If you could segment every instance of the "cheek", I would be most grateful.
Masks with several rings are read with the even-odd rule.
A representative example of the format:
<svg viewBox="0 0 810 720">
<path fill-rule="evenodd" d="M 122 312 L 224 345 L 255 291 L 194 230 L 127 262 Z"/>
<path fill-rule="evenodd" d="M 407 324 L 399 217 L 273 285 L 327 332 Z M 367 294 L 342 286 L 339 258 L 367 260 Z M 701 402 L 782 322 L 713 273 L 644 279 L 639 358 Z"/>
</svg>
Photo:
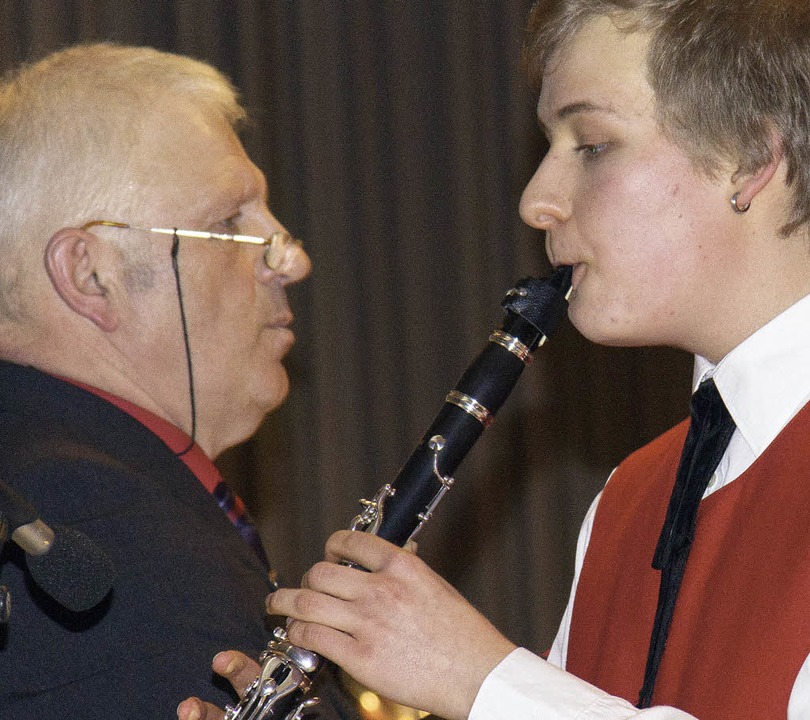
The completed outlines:
<svg viewBox="0 0 810 720">
<path fill-rule="evenodd" d="M 255 325 L 255 318 L 257 310 L 257 285 L 253 272 L 253 264 L 246 263 L 240 264 L 229 257 L 219 258 L 219 265 L 213 264 L 211 270 L 201 282 L 200 286 L 209 289 L 202 301 L 203 311 L 212 327 L 218 329 L 231 327 L 234 333 L 245 334 L 248 325 Z M 242 250 L 238 246 L 234 250 Z"/>
<path fill-rule="evenodd" d="M 605 164 L 582 194 L 582 216 L 588 218 L 587 232 L 597 260 L 601 259 L 613 267 L 618 264 L 634 268 L 636 272 L 653 273 L 684 265 L 699 248 L 701 237 L 710 237 L 717 213 L 703 211 L 711 206 L 706 194 L 711 192 L 710 186 L 694 175 L 686 159 L 661 152 L 661 158 L 649 155 Z"/>
<path fill-rule="evenodd" d="M 580 208 L 580 229 L 587 259 L 587 268 L 577 296 L 571 304 L 571 319 L 581 332 L 595 342 L 624 345 L 664 342 L 676 329 L 678 308 L 687 306 L 692 279 L 699 271 L 706 250 L 700 242 L 712 233 L 712 214 L 686 214 L 685 209 L 699 207 L 704 202 L 699 184 L 681 182 L 678 173 L 671 167 L 662 167 L 652 163 L 641 163 L 633 167 L 624 166 L 621 171 L 601 174 L 599 185 L 594 185 Z"/>
</svg>

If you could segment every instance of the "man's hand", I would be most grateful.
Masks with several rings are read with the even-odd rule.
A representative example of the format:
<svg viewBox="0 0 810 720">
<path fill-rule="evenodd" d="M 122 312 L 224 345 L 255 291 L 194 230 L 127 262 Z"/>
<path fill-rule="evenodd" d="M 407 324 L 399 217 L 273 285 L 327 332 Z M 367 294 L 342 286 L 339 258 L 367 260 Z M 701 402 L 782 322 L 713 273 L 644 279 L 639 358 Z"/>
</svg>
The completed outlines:
<svg viewBox="0 0 810 720">
<path fill-rule="evenodd" d="M 228 680 L 241 697 L 247 687 L 258 675 L 260 671 L 260 666 L 245 655 L 236 651 L 225 651 L 216 655 L 212 663 L 213 670 L 219 675 Z M 211 704 L 196 698 L 189 698 L 180 703 L 177 709 L 178 720 L 223 720 L 225 711 Z"/>
<path fill-rule="evenodd" d="M 453 588 L 415 555 L 371 534 L 341 530 L 330 537 L 326 547 L 326 561 L 314 565 L 303 577 L 302 589 L 280 589 L 267 597 L 268 612 L 289 617 L 287 631 L 290 642 L 311 650 L 337 663 L 359 682 L 397 702 L 431 712 L 451 720 L 466 718 L 484 677 L 516 646 L 504 637 Z M 338 564 L 342 560 L 352 561 L 370 572 Z"/>
</svg>

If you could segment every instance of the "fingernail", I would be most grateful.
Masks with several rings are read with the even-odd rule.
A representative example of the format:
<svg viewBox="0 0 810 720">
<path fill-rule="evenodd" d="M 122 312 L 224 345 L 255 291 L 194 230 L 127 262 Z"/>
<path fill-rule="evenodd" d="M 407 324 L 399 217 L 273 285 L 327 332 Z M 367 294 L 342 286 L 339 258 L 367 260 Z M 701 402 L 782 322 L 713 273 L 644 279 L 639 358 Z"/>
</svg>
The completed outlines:
<svg viewBox="0 0 810 720">
<path fill-rule="evenodd" d="M 185 716 L 185 720 L 200 720 L 201 715 L 197 708 L 196 704 L 192 704 L 192 708 Z M 190 701 L 185 700 L 179 704 L 177 708 L 177 715 L 179 716 L 182 708 Z"/>
<path fill-rule="evenodd" d="M 232 655 L 226 651 L 218 654 L 214 659 L 221 658 L 230 658 L 223 672 L 224 675 L 229 675 L 240 668 L 241 664 L 237 656 Z M 193 719 L 198 720 L 198 718 Z"/>
</svg>

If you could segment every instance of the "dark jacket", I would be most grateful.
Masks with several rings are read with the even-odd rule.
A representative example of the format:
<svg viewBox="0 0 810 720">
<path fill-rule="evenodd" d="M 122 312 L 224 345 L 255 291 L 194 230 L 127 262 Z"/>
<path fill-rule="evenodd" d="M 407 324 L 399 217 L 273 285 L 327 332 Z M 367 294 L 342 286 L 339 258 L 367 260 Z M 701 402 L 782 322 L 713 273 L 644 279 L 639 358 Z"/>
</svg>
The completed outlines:
<svg viewBox="0 0 810 720">
<path fill-rule="evenodd" d="M 175 717 L 176 705 L 191 694 L 221 705 L 234 700 L 223 682 L 212 679 L 211 659 L 220 649 L 237 648 L 256 658 L 269 636 L 264 624 L 264 597 L 270 589 L 263 566 L 198 480 L 158 437 L 125 412 L 91 393 L 30 368 L 0 362 L 0 480 L 12 486 L 35 506 L 46 524 L 67 526 L 86 534 L 114 563 L 117 577 L 111 592 L 95 609 L 80 613 L 66 611 L 31 582 L 24 555 L 12 542 L 7 542 L 0 557 L 0 579 L 12 592 L 11 622 L 0 630 L 0 716 L 5 720 L 48 720 L 126 718 L 149 720 Z M 347 706 L 336 713 L 333 706 L 343 701 L 335 687 L 322 690 L 321 718 L 350 717 Z"/>
</svg>

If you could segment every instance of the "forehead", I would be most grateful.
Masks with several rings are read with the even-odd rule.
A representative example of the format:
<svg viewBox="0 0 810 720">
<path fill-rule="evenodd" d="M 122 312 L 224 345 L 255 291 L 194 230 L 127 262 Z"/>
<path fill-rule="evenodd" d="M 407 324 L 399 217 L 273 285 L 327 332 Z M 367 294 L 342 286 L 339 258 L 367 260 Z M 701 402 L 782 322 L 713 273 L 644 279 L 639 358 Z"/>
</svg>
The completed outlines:
<svg viewBox="0 0 810 720">
<path fill-rule="evenodd" d="M 648 37 L 645 33 L 621 31 L 610 17 L 600 16 L 589 20 L 551 57 L 544 74 L 538 105 L 538 117 L 542 126 L 549 127 L 577 112 L 602 112 L 619 117 L 636 118 L 646 116 L 653 118 L 655 102 L 653 92 L 646 78 L 646 60 Z"/>
<path fill-rule="evenodd" d="M 266 182 L 263 174 L 248 157 L 240 140 L 228 122 L 220 116 L 191 108 L 176 107 L 154 119 L 144 136 L 141 170 L 144 182 L 160 193 L 161 197 L 175 205 L 173 222 L 178 222 L 176 204 L 183 205 L 183 215 L 194 216 L 198 222 L 223 218 L 206 216 L 235 212 L 241 204 L 253 200 L 265 200 Z"/>
</svg>

